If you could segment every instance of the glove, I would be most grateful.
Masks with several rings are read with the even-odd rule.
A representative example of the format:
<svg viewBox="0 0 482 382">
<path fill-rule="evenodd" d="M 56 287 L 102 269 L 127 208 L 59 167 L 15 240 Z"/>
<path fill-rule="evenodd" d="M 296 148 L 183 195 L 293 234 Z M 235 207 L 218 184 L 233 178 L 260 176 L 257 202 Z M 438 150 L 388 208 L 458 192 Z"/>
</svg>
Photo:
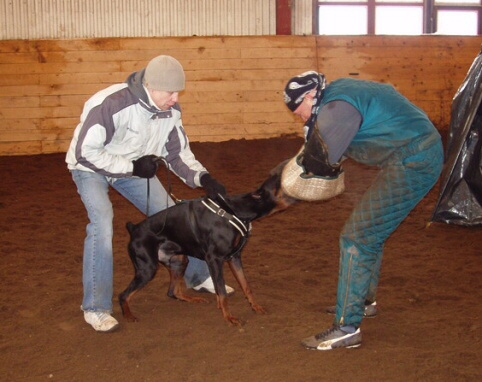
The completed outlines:
<svg viewBox="0 0 482 382">
<path fill-rule="evenodd" d="M 143 178 L 152 178 L 156 174 L 158 167 L 157 157 L 154 155 L 146 155 L 132 162 L 134 167 L 133 170 L 133 175 Z"/>
<path fill-rule="evenodd" d="M 301 162 L 307 174 L 313 174 L 317 176 L 335 176 L 342 172 L 340 163 L 330 164 L 329 159 L 328 161 L 329 153 L 328 148 L 321 136 L 318 129 L 315 129 L 311 134 L 304 146 L 302 160 Z"/>
<path fill-rule="evenodd" d="M 226 195 L 226 190 L 224 185 L 220 183 L 215 179 L 208 173 L 206 173 L 201 177 L 200 181 L 201 185 L 204 189 L 208 197 L 214 200 L 217 198 L 218 194 L 221 194 L 222 196 Z"/>
</svg>

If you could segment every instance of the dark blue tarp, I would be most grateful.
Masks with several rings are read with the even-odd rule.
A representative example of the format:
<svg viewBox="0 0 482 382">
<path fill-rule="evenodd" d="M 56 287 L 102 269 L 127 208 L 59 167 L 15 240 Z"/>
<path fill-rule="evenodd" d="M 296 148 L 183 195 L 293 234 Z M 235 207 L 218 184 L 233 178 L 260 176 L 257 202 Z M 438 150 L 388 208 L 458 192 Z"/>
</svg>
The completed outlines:
<svg viewBox="0 0 482 382">
<path fill-rule="evenodd" d="M 450 123 L 445 154 L 445 162 L 440 181 L 440 194 L 431 220 L 441 222 L 466 226 L 475 226 L 482 225 L 482 176 L 481 172 L 482 124 L 482 50 L 475 59 L 470 68 L 466 77 L 453 98 Z"/>
</svg>

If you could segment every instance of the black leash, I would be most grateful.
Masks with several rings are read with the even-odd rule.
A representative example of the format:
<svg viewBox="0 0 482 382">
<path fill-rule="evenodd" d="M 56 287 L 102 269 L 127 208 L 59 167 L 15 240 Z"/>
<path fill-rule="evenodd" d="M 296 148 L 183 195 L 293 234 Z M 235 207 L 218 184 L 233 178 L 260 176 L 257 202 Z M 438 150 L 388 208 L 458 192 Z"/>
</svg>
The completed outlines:
<svg viewBox="0 0 482 382">
<path fill-rule="evenodd" d="M 162 162 L 166 168 L 167 172 L 167 181 L 168 187 L 166 199 L 166 206 L 169 206 L 169 196 L 174 200 L 175 204 L 179 204 L 182 200 L 177 199 L 172 192 L 172 187 L 171 178 L 170 180 L 171 173 L 169 170 L 169 166 L 166 159 L 164 157 L 160 156 L 155 159 L 155 162 L 160 163 Z M 150 178 L 148 178 L 147 181 L 147 191 L 146 212 L 146 216 L 149 216 L 149 212 L 150 190 Z"/>
</svg>

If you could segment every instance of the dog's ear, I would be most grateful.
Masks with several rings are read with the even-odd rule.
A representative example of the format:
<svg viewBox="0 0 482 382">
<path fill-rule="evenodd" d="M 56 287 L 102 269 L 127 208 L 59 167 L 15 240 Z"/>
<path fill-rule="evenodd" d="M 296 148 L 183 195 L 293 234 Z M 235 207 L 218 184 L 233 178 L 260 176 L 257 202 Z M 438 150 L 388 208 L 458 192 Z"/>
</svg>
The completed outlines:
<svg viewBox="0 0 482 382">
<path fill-rule="evenodd" d="M 286 159 L 278 164 L 278 165 L 271 170 L 269 174 L 271 176 L 281 176 L 283 170 L 286 164 L 290 159 Z"/>
<path fill-rule="evenodd" d="M 262 197 L 261 194 L 258 192 L 253 192 L 252 194 L 251 192 L 251 197 L 256 200 L 262 199 L 260 198 Z"/>
<path fill-rule="evenodd" d="M 278 173 L 270 173 L 270 175 L 259 187 L 255 192 L 262 196 L 264 192 L 268 192 L 272 194 L 274 194 L 280 189 L 281 185 L 281 171 Z"/>
</svg>

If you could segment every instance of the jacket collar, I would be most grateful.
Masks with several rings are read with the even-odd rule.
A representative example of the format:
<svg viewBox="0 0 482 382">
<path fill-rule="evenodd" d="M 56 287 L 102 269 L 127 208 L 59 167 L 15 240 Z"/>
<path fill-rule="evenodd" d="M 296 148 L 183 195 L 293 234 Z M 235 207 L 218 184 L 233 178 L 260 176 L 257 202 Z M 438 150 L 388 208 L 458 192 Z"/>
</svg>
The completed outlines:
<svg viewBox="0 0 482 382">
<path fill-rule="evenodd" d="M 139 99 L 139 103 L 141 106 L 152 114 L 152 119 L 165 118 L 172 118 L 172 110 L 161 110 L 154 106 L 152 101 L 146 89 L 143 84 L 143 80 L 145 71 L 145 68 L 139 71 L 134 72 L 127 78 L 126 82 L 130 91 Z"/>
</svg>

